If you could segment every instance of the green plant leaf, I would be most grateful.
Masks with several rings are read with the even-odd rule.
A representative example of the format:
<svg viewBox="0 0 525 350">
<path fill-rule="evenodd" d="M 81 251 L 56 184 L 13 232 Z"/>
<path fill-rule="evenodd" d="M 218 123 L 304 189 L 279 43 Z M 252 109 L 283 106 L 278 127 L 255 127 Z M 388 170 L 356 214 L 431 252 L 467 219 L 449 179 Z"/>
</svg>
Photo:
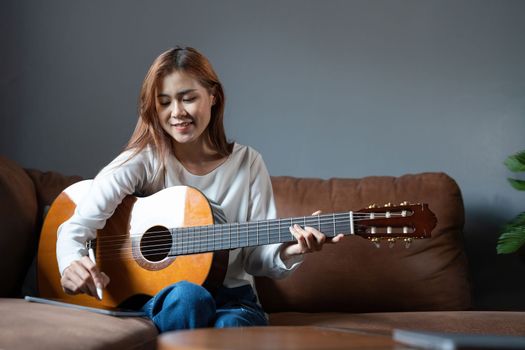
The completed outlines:
<svg viewBox="0 0 525 350">
<path fill-rule="evenodd" d="M 516 189 L 521 191 L 525 191 L 525 181 L 516 179 L 508 178 L 508 180 L 512 187 L 513 187 Z"/>
<path fill-rule="evenodd" d="M 497 248 L 497 254 L 507 254 L 516 252 L 525 242 L 525 228 L 522 229 L 515 232 L 506 232 L 501 235 L 498 241 Z"/>
<path fill-rule="evenodd" d="M 521 246 L 525 244 L 525 212 L 520 214 L 515 218 L 508 223 L 503 227 L 501 236 L 499 238 L 497 246 L 497 254 L 506 254 L 516 252 Z"/>
<path fill-rule="evenodd" d="M 513 228 L 520 227 L 525 227 L 525 212 L 522 212 L 506 224 L 505 225 L 503 228 L 503 230 L 504 232 Z"/>
<path fill-rule="evenodd" d="M 510 171 L 515 172 L 521 172 L 525 171 L 525 151 L 522 151 L 508 157 L 504 162 L 504 163 Z"/>
</svg>

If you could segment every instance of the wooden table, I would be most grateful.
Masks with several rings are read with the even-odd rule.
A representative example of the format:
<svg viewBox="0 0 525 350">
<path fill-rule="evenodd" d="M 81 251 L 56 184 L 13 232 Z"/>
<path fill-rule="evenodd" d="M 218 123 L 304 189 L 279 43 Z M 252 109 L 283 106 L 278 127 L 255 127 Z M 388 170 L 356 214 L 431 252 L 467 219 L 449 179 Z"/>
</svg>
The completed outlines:
<svg viewBox="0 0 525 350">
<path fill-rule="evenodd" d="M 219 349 L 243 350 L 282 349 L 286 350 L 299 349 L 382 349 L 409 349 L 394 342 L 390 335 L 377 334 L 354 330 L 339 329 L 309 326 L 274 326 L 270 327 L 255 327 L 219 329 L 209 328 L 185 331 L 176 331 L 163 334 L 158 339 L 158 350 Z"/>
</svg>

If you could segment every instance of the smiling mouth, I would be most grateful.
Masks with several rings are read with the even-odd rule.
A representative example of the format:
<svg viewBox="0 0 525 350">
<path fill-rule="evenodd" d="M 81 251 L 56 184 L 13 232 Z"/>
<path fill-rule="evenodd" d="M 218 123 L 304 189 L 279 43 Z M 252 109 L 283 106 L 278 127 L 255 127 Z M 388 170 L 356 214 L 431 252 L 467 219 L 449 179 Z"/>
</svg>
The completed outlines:
<svg viewBox="0 0 525 350">
<path fill-rule="evenodd" d="M 176 127 L 183 128 L 188 126 L 194 123 L 195 122 L 191 119 L 182 119 L 184 120 L 179 119 L 175 119 L 172 123 L 170 123 L 171 126 Z"/>
<path fill-rule="evenodd" d="M 180 123 L 172 124 L 172 126 L 179 127 L 185 127 L 191 125 L 189 124 L 193 124 L 193 122 L 182 122 Z"/>
</svg>

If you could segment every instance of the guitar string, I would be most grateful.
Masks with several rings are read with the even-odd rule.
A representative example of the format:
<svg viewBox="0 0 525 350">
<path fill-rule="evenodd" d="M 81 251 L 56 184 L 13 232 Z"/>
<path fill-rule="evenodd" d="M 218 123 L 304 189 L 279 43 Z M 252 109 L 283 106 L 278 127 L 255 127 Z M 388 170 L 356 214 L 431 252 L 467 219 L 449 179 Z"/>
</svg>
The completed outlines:
<svg viewBox="0 0 525 350">
<path fill-rule="evenodd" d="M 228 249 L 253 245 L 260 245 L 285 242 L 282 235 L 274 233 L 269 234 L 265 234 L 264 237 L 259 237 L 259 244 L 253 239 L 255 238 L 250 239 L 246 237 L 242 239 L 230 238 L 229 236 L 217 237 L 213 237 L 208 240 L 189 240 L 185 242 L 173 242 L 172 238 L 159 239 L 154 242 L 157 244 L 150 244 L 150 241 L 141 251 L 143 254 L 153 254 L 157 252 L 164 252 L 168 249 L 171 250 L 180 251 L 182 255 L 185 252 L 201 252 L 219 250 L 213 248 L 227 246 Z M 100 246 L 101 252 L 117 252 L 120 250 L 127 250 L 129 247 L 120 248 L 123 246 Z M 277 239 L 281 237 L 281 241 Z"/>
<path fill-rule="evenodd" d="M 239 240 L 239 238 L 249 240 L 249 233 L 257 230 L 260 234 L 261 239 L 270 234 L 283 235 L 290 235 L 287 231 L 288 225 L 281 225 L 271 224 L 249 227 L 249 223 L 235 226 L 227 224 L 222 226 L 222 230 L 212 229 L 211 235 L 209 228 L 217 226 L 204 226 L 186 227 L 159 231 L 147 237 L 148 245 L 153 247 L 153 243 L 159 242 L 164 242 L 165 236 L 169 235 L 168 241 L 175 241 L 175 246 L 177 249 L 181 246 L 188 245 L 202 245 L 203 242 L 210 244 L 220 241 L 227 240 Z M 131 238 L 143 236 L 145 234 L 137 234 L 133 235 L 117 235 L 126 239 L 115 238 L 116 235 L 106 237 L 102 236 L 97 239 L 97 246 L 101 247 L 103 246 L 109 249 L 113 246 L 119 246 L 124 242 Z M 346 221 L 336 222 L 334 227 L 332 220 L 306 222 L 306 225 L 317 226 L 322 225 L 316 228 L 324 232 L 323 225 L 328 225 L 327 229 L 331 229 L 339 227 L 339 232 L 344 232 L 350 230 L 350 225 L 348 217 Z M 183 242 L 176 242 L 180 236 Z M 164 237 L 157 233 L 166 233 Z M 361 220 L 353 220 L 358 222 Z M 342 224 L 345 228 L 341 228 Z M 153 233 L 150 230 L 149 234 Z"/>
<path fill-rule="evenodd" d="M 214 242 L 219 243 L 223 246 L 217 247 L 215 246 L 218 244 L 214 244 L 214 249 L 194 250 L 190 251 L 182 252 L 178 254 L 164 254 L 167 252 L 166 248 L 171 248 L 172 246 L 171 240 L 167 240 L 164 248 L 150 249 L 144 249 L 140 250 L 143 256 L 149 254 L 153 255 L 156 253 L 161 253 L 167 257 L 174 257 L 187 255 L 194 254 L 200 254 L 214 251 L 241 248 L 236 246 L 225 246 L 227 240 L 218 240 Z M 133 259 L 133 250 L 129 246 L 119 249 L 115 249 L 110 252 L 106 249 L 102 248 L 98 253 L 97 251 L 97 257 L 105 260 L 118 259 L 122 258 L 127 259 Z M 250 246 L 263 245 L 268 243 L 259 244 L 245 245 Z M 207 246 L 210 248 L 211 244 Z M 194 247 L 187 247 L 190 248 L 196 248 Z M 335 235 L 330 237 L 330 238 L 334 237 Z"/>
<path fill-rule="evenodd" d="M 190 230 L 194 228 L 199 228 L 209 234 L 209 230 L 206 228 L 215 227 L 215 230 L 219 230 L 217 227 L 229 228 L 231 226 L 251 226 L 242 229 L 254 230 L 258 225 L 262 228 L 269 227 L 280 227 L 283 229 L 294 224 L 300 224 L 304 226 L 306 220 L 306 226 L 310 226 L 310 224 L 319 224 L 332 225 L 334 220 L 334 215 L 330 215 L 318 218 L 315 216 L 287 218 L 288 219 L 274 219 L 251 222 L 247 222 L 226 224 L 214 224 L 198 226 L 167 228 L 163 230 L 149 231 L 142 233 L 136 233 L 117 235 L 110 235 L 103 238 L 108 242 L 114 238 L 117 242 L 119 237 L 130 237 L 141 236 L 146 233 L 151 234 L 163 233 L 172 230 Z M 353 216 L 354 221 L 365 221 L 392 218 L 404 217 L 403 214 L 397 213 L 393 213 L 388 216 L 379 214 L 375 214 L 373 220 L 367 215 Z M 348 213 L 340 214 L 336 214 L 335 219 L 339 221 L 349 221 L 349 217 Z M 285 223 L 290 221 L 289 226 Z"/>
<path fill-rule="evenodd" d="M 252 237 L 242 237 L 239 240 L 233 233 L 231 239 L 229 234 L 217 237 L 209 236 L 212 238 L 206 240 L 194 239 L 190 236 L 186 241 L 178 242 L 176 238 L 175 241 L 171 238 L 159 238 L 155 240 L 148 241 L 143 251 L 146 252 L 162 251 L 168 247 L 177 250 L 187 248 L 187 250 L 191 250 L 197 247 L 201 248 L 202 246 L 209 247 L 218 245 L 222 245 L 226 242 L 234 246 L 252 243 L 255 239 Z M 380 231 L 375 233 L 370 233 L 369 235 L 379 238 L 385 237 L 390 238 L 406 238 L 414 234 L 411 232 L 391 231 L 390 233 Z M 290 240 L 285 240 L 282 234 L 274 233 L 267 233 L 269 234 L 264 234 L 259 237 L 259 242 L 268 242 L 264 244 L 280 243 L 285 242 Z M 106 250 L 118 250 L 123 245 L 114 244 L 110 245 L 102 244 L 96 248 Z M 290 233 L 286 233 L 285 236 L 287 236 L 291 239 Z M 332 238 L 336 236 L 328 235 L 328 238 Z M 344 230 L 338 230 L 343 234 Z M 126 243 L 126 240 L 121 243 Z"/>
<path fill-rule="evenodd" d="M 176 252 L 175 256 L 199 253 L 224 249 L 229 249 L 247 246 L 252 246 L 282 242 L 282 235 L 276 234 L 275 232 L 263 236 L 267 236 L 266 241 L 268 243 L 261 243 L 265 241 L 265 237 L 260 237 L 260 242 L 254 242 L 253 239 L 239 240 L 232 239 L 228 236 L 218 237 L 211 240 L 207 240 L 204 249 L 202 246 L 202 241 L 192 240 L 194 241 L 180 242 L 176 242 L 174 245 L 172 239 L 156 240 L 162 244 L 151 245 L 149 244 L 140 251 L 145 255 L 150 254 L 161 253 L 165 255 L 166 251 L 174 250 Z M 106 256 L 119 251 L 129 252 L 129 247 L 127 247 L 116 249 L 109 249 L 112 247 L 100 246 L 99 249 L 101 249 L 98 254 Z M 401 237 L 399 232 L 393 232 L 385 235 L 376 234 L 375 237 L 396 238 L 407 238 L 407 234 L 405 232 Z M 358 229 L 360 227 L 368 227 L 366 226 L 358 225 Z M 291 240 L 289 241 L 296 239 L 290 236 Z M 335 237 L 335 233 L 333 236 L 329 236 L 330 238 Z"/>
<path fill-rule="evenodd" d="M 193 240 L 189 239 L 184 242 L 175 242 L 170 238 L 159 239 L 155 240 L 154 244 L 149 243 L 140 251 L 144 254 L 153 254 L 157 252 L 164 252 L 167 250 L 173 250 L 177 252 L 203 251 L 218 250 L 212 248 L 228 246 L 229 249 L 243 246 L 258 245 L 256 239 L 245 237 L 238 239 L 233 236 L 231 240 L 228 234 L 227 236 L 217 237 L 211 237 L 207 240 Z M 275 233 L 264 234 L 264 237 L 259 237 L 259 245 L 285 242 L 284 236 L 274 232 Z M 102 253 L 110 252 L 111 253 L 129 249 L 129 247 L 122 248 L 122 245 L 116 246 L 101 245 L 96 248 Z M 288 233 L 290 240 L 292 240 L 292 236 Z"/>
<path fill-rule="evenodd" d="M 239 248 L 240 247 L 221 247 L 223 248 L 218 248 L 214 250 L 210 250 L 194 251 L 183 252 L 179 254 L 172 254 L 168 253 L 164 250 L 157 254 L 162 257 L 157 260 L 153 260 L 149 259 L 149 261 L 157 262 L 169 258 L 174 258 L 182 256 L 186 256 L 190 255 L 210 253 L 222 250 L 227 250 Z M 103 256 L 100 256 L 96 259 L 103 259 L 103 261 L 114 260 L 135 260 L 136 258 L 134 255 L 132 250 L 128 250 L 128 251 L 115 254 L 115 253 L 108 254 L 104 253 Z M 148 255 L 142 254 L 143 257 L 148 261 Z M 401 239 L 404 237 L 391 237 L 397 239 Z M 149 257 L 150 256 L 155 254 L 150 253 Z M 412 238 L 417 239 L 417 236 Z"/>
</svg>

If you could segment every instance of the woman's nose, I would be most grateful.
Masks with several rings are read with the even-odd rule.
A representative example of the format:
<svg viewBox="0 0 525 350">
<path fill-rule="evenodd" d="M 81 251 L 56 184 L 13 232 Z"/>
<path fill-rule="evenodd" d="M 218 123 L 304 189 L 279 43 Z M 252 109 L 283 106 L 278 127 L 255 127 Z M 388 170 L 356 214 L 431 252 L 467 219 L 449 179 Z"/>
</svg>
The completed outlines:
<svg viewBox="0 0 525 350">
<path fill-rule="evenodd" d="M 178 101 L 173 102 L 173 106 L 171 112 L 171 116 L 174 117 L 178 117 L 183 116 L 187 113 L 186 112 L 182 103 Z"/>
</svg>

